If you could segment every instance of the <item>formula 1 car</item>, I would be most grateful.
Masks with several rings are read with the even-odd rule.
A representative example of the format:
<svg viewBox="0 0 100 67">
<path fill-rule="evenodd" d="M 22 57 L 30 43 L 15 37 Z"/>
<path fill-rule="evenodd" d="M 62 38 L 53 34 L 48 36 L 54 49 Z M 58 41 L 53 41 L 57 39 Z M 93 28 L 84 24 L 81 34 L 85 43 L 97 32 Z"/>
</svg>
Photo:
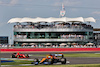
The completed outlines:
<svg viewBox="0 0 100 67">
<path fill-rule="evenodd" d="M 22 54 L 18 52 L 19 53 L 14 53 L 12 54 L 12 58 L 29 58 L 29 55 L 27 54 Z"/>
<path fill-rule="evenodd" d="M 63 57 L 65 56 L 61 53 L 59 54 L 50 54 L 45 57 L 47 58 L 43 58 L 43 59 L 39 61 L 39 59 L 35 58 L 33 62 L 30 64 L 36 64 L 34 65 L 43 64 L 47 64 L 45 65 L 56 63 L 61 62 L 61 64 L 66 64 L 66 58 Z M 59 57 L 59 58 L 58 59 L 58 57 Z"/>
</svg>

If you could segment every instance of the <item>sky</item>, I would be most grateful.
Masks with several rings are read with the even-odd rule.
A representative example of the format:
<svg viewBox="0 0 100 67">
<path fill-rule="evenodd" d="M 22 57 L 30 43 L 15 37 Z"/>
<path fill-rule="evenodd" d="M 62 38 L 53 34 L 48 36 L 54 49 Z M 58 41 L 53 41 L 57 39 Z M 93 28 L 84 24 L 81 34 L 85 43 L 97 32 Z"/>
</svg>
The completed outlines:
<svg viewBox="0 0 100 67">
<path fill-rule="evenodd" d="M 95 28 L 100 28 L 100 22 L 99 24 L 100 20 L 100 0 L 0 0 L 0 36 L 8 36 L 12 35 L 13 37 L 13 25 L 15 24 L 10 24 L 6 23 L 12 18 L 16 18 L 17 17 L 21 18 L 26 17 L 33 17 L 31 18 L 41 17 L 45 18 L 50 17 L 59 17 L 60 12 L 61 8 L 61 4 L 63 3 L 66 11 L 66 15 L 64 16 L 72 18 L 79 17 L 83 17 L 85 18 L 90 17 L 94 17 L 96 19 L 96 23 L 91 22 L 91 25 Z"/>
</svg>

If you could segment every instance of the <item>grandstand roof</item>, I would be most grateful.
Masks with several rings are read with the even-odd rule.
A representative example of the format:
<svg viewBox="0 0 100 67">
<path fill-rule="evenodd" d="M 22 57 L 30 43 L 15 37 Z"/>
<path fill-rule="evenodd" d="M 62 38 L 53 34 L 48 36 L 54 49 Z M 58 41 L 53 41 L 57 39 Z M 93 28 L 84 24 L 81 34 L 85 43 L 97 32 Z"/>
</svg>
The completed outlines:
<svg viewBox="0 0 100 67">
<path fill-rule="evenodd" d="M 100 28 L 94 28 L 93 31 L 100 31 Z"/>
<path fill-rule="evenodd" d="M 13 18 L 8 21 L 8 23 L 13 23 L 20 22 L 18 23 L 29 22 L 35 23 L 40 22 L 51 22 L 49 23 L 54 22 L 96 22 L 96 21 L 93 17 L 83 18 L 84 17 L 71 18 L 66 17 L 58 18 L 51 17 L 47 18 L 39 18 L 41 17 L 33 18 L 26 17 L 22 18 Z"/>
</svg>

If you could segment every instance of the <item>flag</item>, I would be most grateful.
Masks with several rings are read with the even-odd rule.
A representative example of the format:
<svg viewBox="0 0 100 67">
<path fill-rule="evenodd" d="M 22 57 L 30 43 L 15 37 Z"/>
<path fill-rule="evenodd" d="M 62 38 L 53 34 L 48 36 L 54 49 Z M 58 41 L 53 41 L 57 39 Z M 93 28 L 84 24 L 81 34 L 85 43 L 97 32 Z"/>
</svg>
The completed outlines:
<svg viewBox="0 0 100 67">
<path fill-rule="evenodd" d="M 60 11 L 60 14 L 62 17 L 65 16 L 65 11 Z"/>
<path fill-rule="evenodd" d="M 66 14 L 64 6 L 62 3 L 62 10 L 60 12 L 60 16 L 63 16 L 61 17 L 65 16 L 65 12 Z"/>
<path fill-rule="evenodd" d="M 63 3 L 62 5 L 62 10 L 65 10 Z"/>
</svg>

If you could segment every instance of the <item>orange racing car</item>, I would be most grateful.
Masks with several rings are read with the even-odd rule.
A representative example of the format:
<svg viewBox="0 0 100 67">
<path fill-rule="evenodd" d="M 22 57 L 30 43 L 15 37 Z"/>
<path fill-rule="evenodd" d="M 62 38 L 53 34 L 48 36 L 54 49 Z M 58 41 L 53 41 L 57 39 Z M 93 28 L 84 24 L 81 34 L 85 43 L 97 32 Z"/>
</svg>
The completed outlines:
<svg viewBox="0 0 100 67">
<path fill-rule="evenodd" d="M 36 58 L 35 57 L 34 62 L 30 63 L 33 64 L 37 65 L 40 64 L 51 64 L 61 62 L 61 64 L 66 64 L 66 58 L 63 57 L 65 56 L 61 53 L 57 54 L 50 54 L 46 56 L 46 57 L 39 61 L 40 60 Z M 59 58 L 58 59 L 58 57 L 59 57 Z"/>
</svg>

